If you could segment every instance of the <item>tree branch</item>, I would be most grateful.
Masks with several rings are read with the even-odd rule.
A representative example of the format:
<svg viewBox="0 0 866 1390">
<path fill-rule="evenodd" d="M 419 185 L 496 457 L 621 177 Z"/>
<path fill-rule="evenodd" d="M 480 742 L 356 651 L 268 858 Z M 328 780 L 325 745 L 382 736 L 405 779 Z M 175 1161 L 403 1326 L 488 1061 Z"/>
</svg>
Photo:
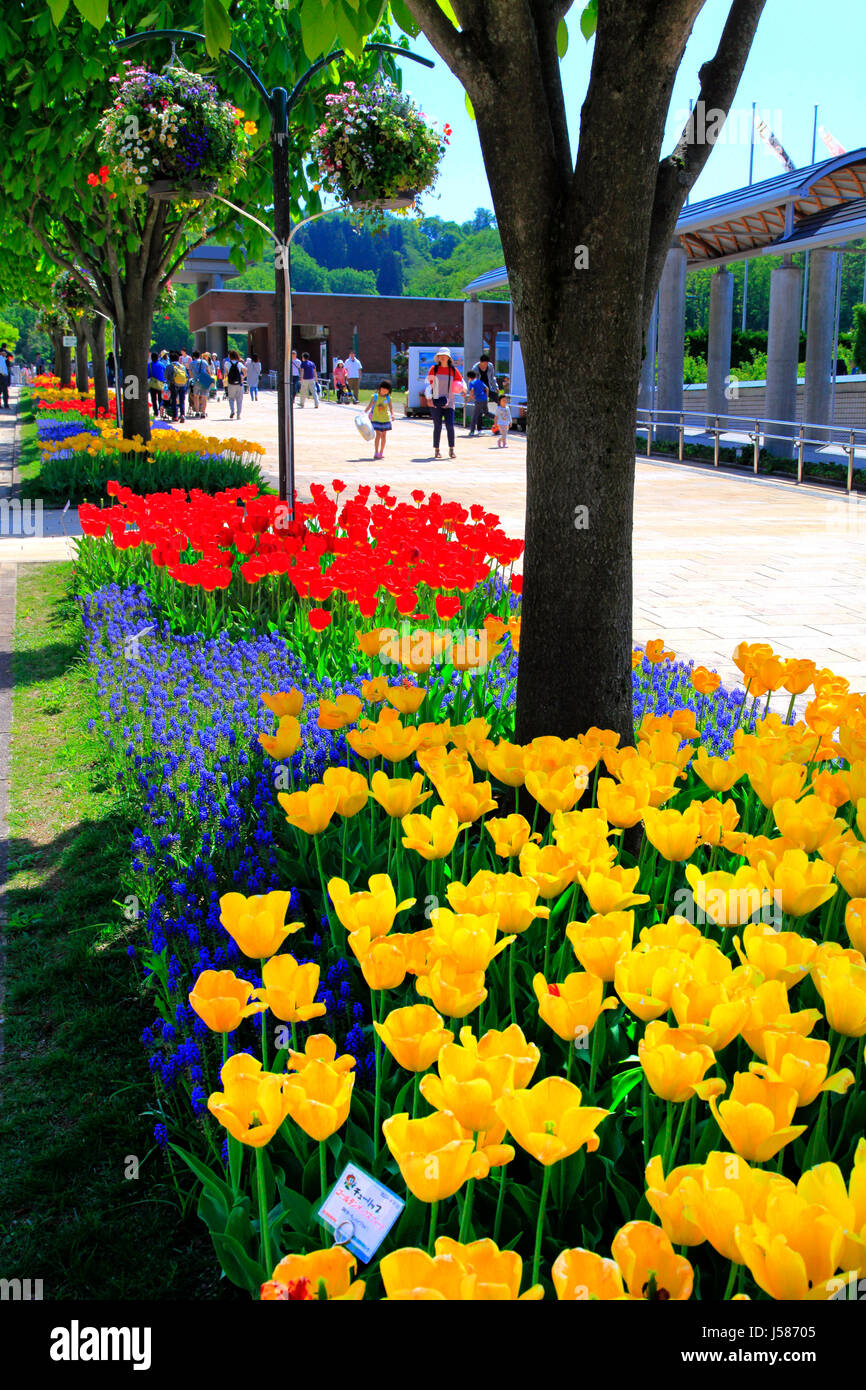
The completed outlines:
<svg viewBox="0 0 866 1390">
<path fill-rule="evenodd" d="M 465 87 L 480 70 L 468 33 L 457 30 L 435 0 L 405 0 L 407 8 L 412 16 L 421 27 L 428 40 Z"/>
<path fill-rule="evenodd" d="M 706 164 L 714 145 L 705 140 L 699 143 L 694 140 L 694 119 L 685 126 L 673 153 L 660 162 L 658 172 L 650 232 L 644 302 L 644 329 L 648 325 L 655 293 L 677 221 L 687 196 Z M 704 110 L 722 110 L 727 115 L 739 84 L 766 0 L 731 0 L 731 7 L 714 57 L 701 66 L 698 103 L 704 103 Z"/>
</svg>

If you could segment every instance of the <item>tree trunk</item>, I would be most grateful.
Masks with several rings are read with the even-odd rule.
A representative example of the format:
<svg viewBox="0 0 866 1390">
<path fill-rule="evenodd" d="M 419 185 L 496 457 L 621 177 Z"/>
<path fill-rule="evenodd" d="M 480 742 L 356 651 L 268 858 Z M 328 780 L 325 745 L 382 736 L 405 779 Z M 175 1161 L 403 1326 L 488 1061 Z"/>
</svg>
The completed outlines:
<svg viewBox="0 0 866 1390">
<path fill-rule="evenodd" d="M 110 413 L 105 349 L 106 321 L 102 316 L 92 316 L 88 321 L 88 333 L 93 366 L 94 395 L 97 412 L 103 411 Z"/>
<path fill-rule="evenodd" d="M 139 435 L 146 443 L 150 437 L 150 415 L 146 384 L 147 380 L 146 371 L 150 345 L 153 305 L 131 306 L 127 303 L 124 332 L 120 337 L 120 356 L 118 370 L 121 374 L 123 422 L 123 436 L 127 440 Z"/>
<path fill-rule="evenodd" d="M 74 320 L 74 328 L 76 340 L 75 359 L 75 380 L 76 390 L 81 394 L 86 396 L 89 392 L 89 377 L 87 368 L 88 358 L 88 339 L 84 317 L 79 317 Z"/>
</svg>

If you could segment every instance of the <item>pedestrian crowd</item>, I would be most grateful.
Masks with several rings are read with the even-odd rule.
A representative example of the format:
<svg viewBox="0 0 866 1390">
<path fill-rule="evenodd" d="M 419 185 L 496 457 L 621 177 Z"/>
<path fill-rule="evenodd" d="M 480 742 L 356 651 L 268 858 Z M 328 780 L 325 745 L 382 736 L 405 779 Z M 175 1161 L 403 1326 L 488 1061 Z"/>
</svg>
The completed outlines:
<svg viewBox="0 0 866 1390">
<path fill-rule="evenodd" d="M 147 388 L 154 419 L 178 421 L 207 418 L 209 402 L 221 399 L 229 404 L 229 419 L 241 418 L 245 392 L 249 394 L 250 401 L 257 401 L 262 365 L 256 353 L 252 352 L 244 361 L 234 348 L 222 360 L 218 353 L 180 350 L 153 349 L 147 364 Z M 113 386 L 116 369 L 113 354 L 109 354 L 108 368 L 109 384 Z"/>
</svg>

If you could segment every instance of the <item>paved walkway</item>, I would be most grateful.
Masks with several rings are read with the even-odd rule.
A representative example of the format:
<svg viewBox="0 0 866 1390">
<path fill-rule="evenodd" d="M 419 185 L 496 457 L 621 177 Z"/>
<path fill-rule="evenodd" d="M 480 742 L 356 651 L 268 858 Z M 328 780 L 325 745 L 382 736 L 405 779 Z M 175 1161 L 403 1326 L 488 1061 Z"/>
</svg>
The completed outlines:
<svg viewBox="0 0 866 1390">
<path fill-rule="evenodd" d="M 809 657 L 846 675 L 855 687 L 866 688 L 866 625 L 862 595 L 866 589 L 866 498 L 830 495 L 816 488 L 762 479 L 741 478 L 674 463 L 638 459 L 636 484 L 634 637 L 641 642 L 659 636 L 679 654 L 718 670 L 727 682 L 740 679 L 730 657 L 739 640 L 768 640 L 780 654 Z M 433 461 L 430 423 L 397 417 L 383 461 L 373 464 L 373 446 L 362 439 L 354 424 L 355 407 L 323 402 L 319 410 L 295 408 L 297 486 L 304 497 L 311 481 L 389 482 L 398 496 L 408 497 L 413 489 L 435 490 L 467 505 L 477 501 L 498 512 L 508 533 L 522 535 L 525 494 L 525 438 L 512 432 L 507 450 L 498 450 L 491 435 L 470 439 L 457 429 L 457 459 Z M 185 426 L 216 436 L 254 439 L 266 446 L 265 474 L 276 483 L 276 395 L 267 392 L 256 402 L 245 400 L 242 421 L 229 421 L 227 402 L 211 403 L 207 421 L 191 421 Z M 69 541 L 0 538 L 0 559 L 45 559 L 70 553 Z"/>
</svg>

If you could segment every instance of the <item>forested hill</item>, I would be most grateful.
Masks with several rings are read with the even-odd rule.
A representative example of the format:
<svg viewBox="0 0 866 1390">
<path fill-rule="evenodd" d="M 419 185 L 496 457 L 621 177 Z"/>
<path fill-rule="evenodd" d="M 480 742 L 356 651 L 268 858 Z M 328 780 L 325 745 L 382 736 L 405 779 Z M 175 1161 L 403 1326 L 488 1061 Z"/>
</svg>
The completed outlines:
<svg viewBox="0 0 866 1390">
<path fill-rule="evenodd" d="M 492 212 L 479 207 L 472 219 L 461 224 L 434 217 L 420 219 L 387 215 L 384 231 L 376 233 L 367 226 L 355 227 L 350 216 L 337 214 L 317 220 L 297 233 L 292 249 L 292 288 L 297 292 L 367 293 L 371 294 L 463 298 L 463 286 L 477 275 L 503 264 L 501 243 Z M 261 265 L 250 267 L 226 286 L 233 289 L 273 289 L 273 267 Z M 499 290 L 484 297 L 507 299 L 507 291 Z"/>
</svg>

